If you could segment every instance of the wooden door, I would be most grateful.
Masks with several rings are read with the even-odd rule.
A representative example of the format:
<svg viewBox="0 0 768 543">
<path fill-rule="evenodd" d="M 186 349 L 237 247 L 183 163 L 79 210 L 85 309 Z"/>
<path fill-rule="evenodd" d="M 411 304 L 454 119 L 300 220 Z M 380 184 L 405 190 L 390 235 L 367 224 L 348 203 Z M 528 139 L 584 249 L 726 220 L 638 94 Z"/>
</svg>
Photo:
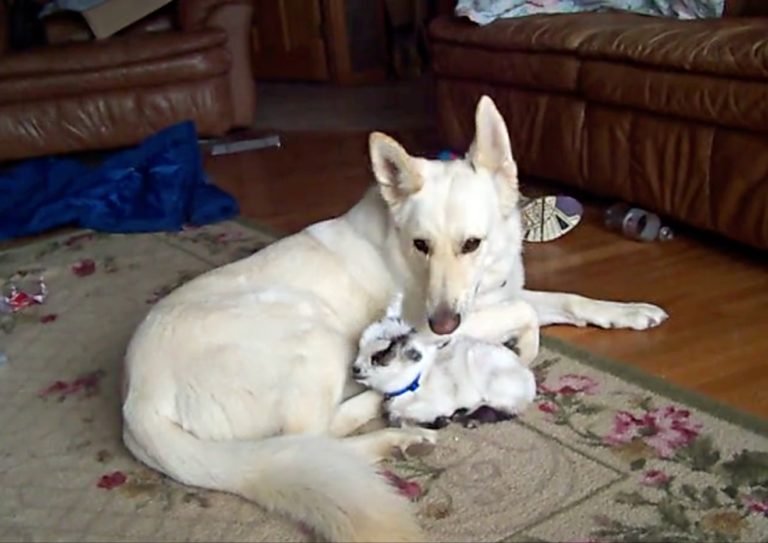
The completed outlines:
<svg viewBox="0 0 768 543">
<path fill-rule="evenodd" d="M 324 81 L 329 80 L 329 73 L 320 0 L 254 0 L 254 20 L 252 32 L 253 69 L 256 79 L 270 79 Z"/>
<path fill-rule="evenodd" d="M 384 4 L 382 0 L 320 0 L 323 11 L 326 45 L 329 57 L 329 67 L 331 79 L 337 84 L 352 84 L 382 82 L 387 77 L 386 61 L 386 32 Z"/>
</svg>

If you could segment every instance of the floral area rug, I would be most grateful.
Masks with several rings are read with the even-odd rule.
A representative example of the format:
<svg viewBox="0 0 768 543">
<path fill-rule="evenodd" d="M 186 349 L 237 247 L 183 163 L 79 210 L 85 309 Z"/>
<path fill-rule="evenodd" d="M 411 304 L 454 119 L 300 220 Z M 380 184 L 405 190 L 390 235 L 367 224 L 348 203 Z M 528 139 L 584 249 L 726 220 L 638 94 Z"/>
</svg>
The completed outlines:
<svg viewBox="0 0 768 543">
<path fill-rule="evenodd" d="M 118 391 L 120 364 L 129 337 L 150 306 L 178 285 L 201 272 L 261 249 L 275 237 L 232 221 L 176 234 L 106 235 L 84 232 L 47 239 L 0 253 L 0 277 L 6 290 L 16 284 L 14 312 L 0 315 L 0 418 L 0 541 L 311 541 L 307 532 L 236 497 L 182 486 L 145 468 L 132 459 L 122 445 Z M 427 457 L 392 461 L 381 473 L 413 501 L 432 539 L 439 541 L 649 541 L 768 541 L 768 440 L 765 424 L 672 388 L 660 382 L 548 339 L 535 366 L 539 381 L 539 400 L 517 420 L 466 428 L 454 424 L 440 431 L 439 447 Z"/>
</svg>

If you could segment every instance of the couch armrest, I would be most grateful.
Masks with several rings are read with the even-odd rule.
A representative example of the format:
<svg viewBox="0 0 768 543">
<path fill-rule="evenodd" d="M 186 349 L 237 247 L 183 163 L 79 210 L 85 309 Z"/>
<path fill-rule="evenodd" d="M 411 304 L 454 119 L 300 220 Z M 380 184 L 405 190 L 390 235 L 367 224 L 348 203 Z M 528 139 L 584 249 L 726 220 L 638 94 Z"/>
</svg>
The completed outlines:
<svg viewBox="0 0 768 543">
<path fill-rule="evenodd" d="M 181 31 L 191 31 L 203 28 L 220 28 L 227 34 L 227 46 L 232 56 L 232 67 L 230 73 L 230 86 L 235 127 L 248 127 L 252 125 L 255 116 L 256 98 L 255 84 L 252 67 L 251 50 L 251 34 L 254 8 L 252 0 L 178 0 L 178 23 Z"/>
</svg>

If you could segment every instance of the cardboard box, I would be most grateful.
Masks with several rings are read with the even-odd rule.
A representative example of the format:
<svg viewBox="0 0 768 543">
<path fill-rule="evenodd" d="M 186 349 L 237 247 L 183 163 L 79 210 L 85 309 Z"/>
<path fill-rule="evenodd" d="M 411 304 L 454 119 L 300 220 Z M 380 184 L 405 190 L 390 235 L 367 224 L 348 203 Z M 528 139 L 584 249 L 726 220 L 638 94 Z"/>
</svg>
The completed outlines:
<svg viewBox="0 0 768 543">
<path fill-rule="evenodd" d="M 139 20 L 174 0 L 106 0 L 106 1 L 81 12 L 96 38 L 101 39 L 108 37 Z"/>
</svg>

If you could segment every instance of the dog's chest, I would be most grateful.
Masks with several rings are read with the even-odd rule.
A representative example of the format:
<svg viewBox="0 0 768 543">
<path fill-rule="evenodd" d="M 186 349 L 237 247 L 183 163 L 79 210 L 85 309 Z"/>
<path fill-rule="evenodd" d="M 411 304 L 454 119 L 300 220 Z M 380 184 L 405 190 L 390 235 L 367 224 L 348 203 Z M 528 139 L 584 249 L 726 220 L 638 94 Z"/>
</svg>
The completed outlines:
<svg viewBox="0 0 768 543">
<path fill-rule="evenodd" d="M 517 299 L 524 287 L 524 273 L 521 265 L 517 265 L 513 262 L 508 262 L 504 261 L 491 265 L 483 275 L 478 287 L 475 302 L 476 307 L 485 307 L 494 305 L 512 299 Z"/>
</svg>

